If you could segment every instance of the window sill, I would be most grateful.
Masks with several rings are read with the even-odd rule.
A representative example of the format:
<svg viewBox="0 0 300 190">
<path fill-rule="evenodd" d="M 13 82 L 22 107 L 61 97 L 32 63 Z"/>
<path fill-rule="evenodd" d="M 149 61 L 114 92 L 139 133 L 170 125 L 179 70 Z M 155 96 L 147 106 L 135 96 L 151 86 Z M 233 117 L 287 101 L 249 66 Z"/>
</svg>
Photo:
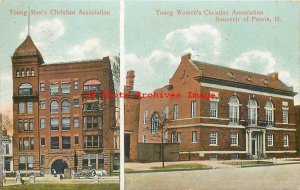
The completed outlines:
<svg viewBox="0 0 300 190">
<path fill-rule="evenodd" d="M 273 145 L 267 145 L 267 147 L 273 147 Z"/>
<path fill-rule="evenodd" d="M 238 147 L 240 145 L 236 144 L 232 144 L 231 147 Z"/>
<path fill-rule="evenodd" d="M 218 117 L 208 117 L 211 119 L 218 119 Z"/>
<path fill-rule="evenodd" d="M 220 146 L 216 144 L 215 144 L 211 144 L 208 146 Z"/>
<path fill-rule="evenodd" d="M 197 142 L 192 142 L 192 144 L 195 144 L 199 142 Z"/>
<path fill-rule="evenodd" d="M 285 145 L 282 147 L 289 147 L 289 145 Z"/>
</svg>

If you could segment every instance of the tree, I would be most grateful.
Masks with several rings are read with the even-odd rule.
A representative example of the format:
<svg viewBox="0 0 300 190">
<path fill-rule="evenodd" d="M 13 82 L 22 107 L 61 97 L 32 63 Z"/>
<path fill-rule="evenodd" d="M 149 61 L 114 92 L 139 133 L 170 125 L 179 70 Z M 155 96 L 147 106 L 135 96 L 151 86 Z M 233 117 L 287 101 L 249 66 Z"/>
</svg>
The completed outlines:
<svg viewBox="0 0 300 190">
<path fill-rule="evenodd" d="M 74 169 L 77 174 L 78 160 L 77 154 L 75 149 L 74 151 Z"/>
<path fill-rule="evenodd" d="M 118 56 L 114 56 L 113 59 L 112 68 L 112 72 L 114 84 L 115 93 L 119 93 L 120 79 L 120 55 L 116 55 Z M 118 96 L 115 101 L 116 102 L 116 106 L 119 107 L 119 101 L 120 103 Z"/>
</svg>

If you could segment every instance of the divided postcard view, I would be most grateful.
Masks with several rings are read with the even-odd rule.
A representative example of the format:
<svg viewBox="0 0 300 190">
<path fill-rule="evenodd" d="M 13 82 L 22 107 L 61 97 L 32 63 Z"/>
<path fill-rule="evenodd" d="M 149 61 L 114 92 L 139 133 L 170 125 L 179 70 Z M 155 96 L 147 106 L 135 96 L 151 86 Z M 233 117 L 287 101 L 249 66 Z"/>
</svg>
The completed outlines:
<svg viewBox="0 0 300 190">
<path fill-rule="evenodd" d="M 0 165 L 0 189 L 9 190 L 23 189 L 34 190 L 118 189 L 135 190 L 249 190 L 256 189 L 269 190 L 280 189 L 296 190 L 300 189 L 300 35 L 300 3 L 295 1 L 165 1 L 72 1 L 17 1 L 0 0 Z"/>
</svg>

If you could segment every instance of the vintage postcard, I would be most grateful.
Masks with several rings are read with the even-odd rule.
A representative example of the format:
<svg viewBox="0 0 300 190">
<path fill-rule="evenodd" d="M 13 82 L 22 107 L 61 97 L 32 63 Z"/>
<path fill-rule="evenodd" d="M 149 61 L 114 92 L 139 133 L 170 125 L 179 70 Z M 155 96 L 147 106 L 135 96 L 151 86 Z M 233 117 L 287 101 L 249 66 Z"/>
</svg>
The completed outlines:
<svg viewBox="0 0 300 190">
<path fill-rule="evenodd" d="M 299 36 L 299 3 L 291 1 L 287 2 L 279 1 L 166 1 L 125 1 L 125 57 L 126 83 L 124 89 L 124 123 L 125 189 L 180 190 L 216 189 L 225 190 L 258 189 L 300 189 L 299 129 L 300 89 Z"/>
<path fill-rule="evenodd" d="M 119 1 L 10 1 L 2 0 L 0 4 L 0 60 L 1 91 L 0 100 L 1 136 L 1 189 L 112 189 L 119 189 L 120 150 L 119 133 L 119 104 L 114 98 L 103 97 L 104 92 L 116 93 L 119 89 L 119 43 Z"/>
</svg>

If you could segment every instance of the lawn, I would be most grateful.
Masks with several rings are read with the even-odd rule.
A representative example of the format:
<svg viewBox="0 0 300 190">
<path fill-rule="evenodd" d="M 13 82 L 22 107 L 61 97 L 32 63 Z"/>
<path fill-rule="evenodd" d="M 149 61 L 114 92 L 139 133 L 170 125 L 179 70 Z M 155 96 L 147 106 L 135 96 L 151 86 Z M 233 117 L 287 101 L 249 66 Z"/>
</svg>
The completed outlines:
<svg viewBox="0 0 300 190">
<path fill-rule="evenodd" d="M 20 185 L 6 186 L 5 185 L 4 190 L 116 190 L 120 189 L 119 184 L 110 184 L 106 183 L 108 184 L 36 184 Z"/>
<path fill-rule="evenodd" d="M 209 166 L 202 164 L 190 163 L 192 164 L 180 164 L 168 165 L 163 168 L 164 167 L 152 167 L 149 169 L 160 170 L 170 170 L 175 169 L 173 170 L 182 169 L 195 169 L 210 168 Z"/>
<path fill-rule="evenodd" d="M 232 161 L 224 162 L 224 164 L 233 165 L 238 165 L 243 166 L 244 164 L 244 166 L 248 165 L 246 166 L 253 165 L 273 165 L 273 162 L 265 161 L 247 161 L 236 160 Z"/>
</svg>

